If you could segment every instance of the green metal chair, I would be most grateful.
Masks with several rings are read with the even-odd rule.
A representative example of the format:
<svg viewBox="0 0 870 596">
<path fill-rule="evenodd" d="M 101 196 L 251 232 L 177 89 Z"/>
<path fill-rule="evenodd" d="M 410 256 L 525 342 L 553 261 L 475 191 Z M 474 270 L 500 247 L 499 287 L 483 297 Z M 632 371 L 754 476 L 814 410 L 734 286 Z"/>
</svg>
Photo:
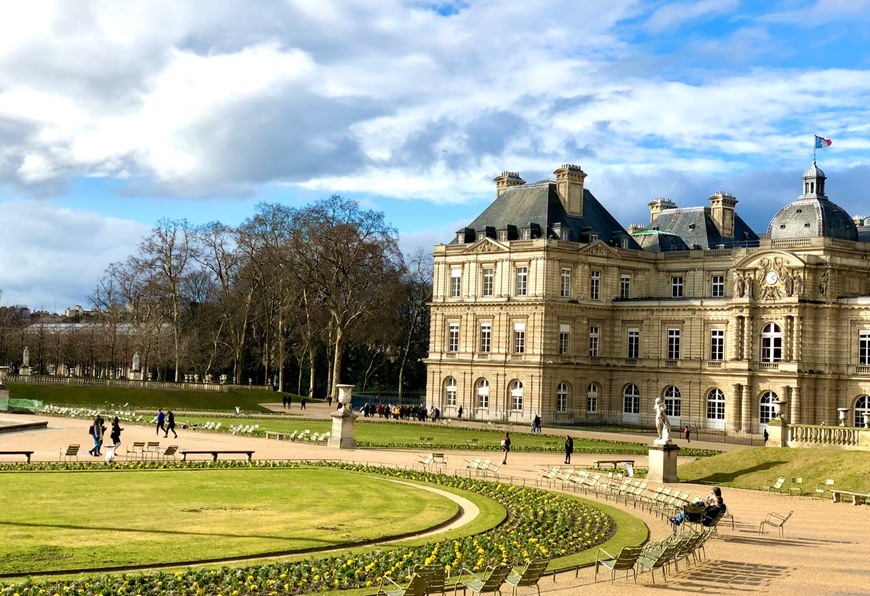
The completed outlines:
<svg viewBox="0 0 870 596">
<path fill-rule="evenodd" d="M 525 587 L 535 586 L 540 596 L 539 580 L 545 573 L 550 561 L 546 559 L 536 559 L 528 562 L 522 569 L 513 569 L 504 581 L 513 587 L 512 594 L 516 595 L 518 588 Z"/>
<path fill-rule="evenodd" d="M 464 580 L 457 584 L 457 588 L 468 589 L 474 594 L 496 593 L 501 594 L 500 589 L 512 569 L 506 565 L 498 565 L 491 567 L 489 573 L 485 576 L 478 575 L 467 569 L 462 569 L 461 575 L 469 574 L 473 578 Z"/>
<path fill-rule="evenodd" d="M 414 573 L 411 577 L 410 581 L 407 587 L 403 587 L 388 577 L 384 576 L 381 581 L 377 594 L 379 596 L 425 596 L 426 592 L 427 581 L 426 576 Z M 390 585 L 384 586 L 385 579 Z"/>
<path fill-rule="evenodd" d="M 615 558 L 602 548 L 599 548 L 595 567 L 595 576 L 596 580 L 599 570 L 599 566 L 602 565 L 611 571 L 611 583 L 615 582 L 615 575 L 617 571 L 626 571 L 626 578 L 629 572 L 633 573 L 635 584 L 637 581 L 637 576 L 636 563 L 643 550 L 642 546 L 625 546 Z M 601 558 L 603 554 L 606 558 Z"/>
</svg>

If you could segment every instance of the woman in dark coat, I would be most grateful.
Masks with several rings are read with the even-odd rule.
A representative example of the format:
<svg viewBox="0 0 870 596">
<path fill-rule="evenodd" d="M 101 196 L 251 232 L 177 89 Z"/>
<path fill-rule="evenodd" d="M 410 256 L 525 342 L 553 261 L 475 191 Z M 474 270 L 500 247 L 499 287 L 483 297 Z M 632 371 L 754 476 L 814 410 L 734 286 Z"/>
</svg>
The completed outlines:
<svg viewBox="0 0 870 596">
<path fill-rule="evenodd" d="M 571 464 L 571 456 L 573 452 L 573 439 L 570 435 L 566 435 L 564 444 L 565 454 L 565 464 Z"/>
</svg>

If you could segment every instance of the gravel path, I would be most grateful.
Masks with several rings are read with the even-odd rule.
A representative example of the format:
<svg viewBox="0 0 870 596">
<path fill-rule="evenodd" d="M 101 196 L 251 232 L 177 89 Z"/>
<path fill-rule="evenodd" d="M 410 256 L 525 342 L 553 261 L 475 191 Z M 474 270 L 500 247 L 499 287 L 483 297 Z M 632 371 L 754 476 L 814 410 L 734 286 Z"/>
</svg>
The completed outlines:
<svg viewBox="0 0 870 596">
<path fill-rule="evenodd" d="M 608 574 L 600 574 L 596 583 L 591 569 L 581 570 L 577 579 L 573 572 L 542 580 L 541 591 L 546 594 L 617 594 L 688 592 L 715 594 L 757 593 L 762 594 L 870 594 L 870 573 L 862 558 L 870 549 L 870 512 L 867 507 L 743 490 L 724 489 L 724 496 L 735 521 L 734 530 L 727 521 L 720 529 L 720 538 L 712 540 L 707 547 L 708 561 L 687 568 L 683 565 L 663 583 L 658 573 L 655 586 L 649 573 L 641 575 L 637 584 L 623 578 L 611 586 Z M 124 445 L 137 441 L 160 441 L 162 446 L 176 444 L 185 449 L 254 449 L 256 459 L 284 459 L 295 460 L 324 459 L 412 467 L 422 451 L 380 450 L 339 450 L 326 447 L 203 431 L 180 430 L 177 441 L 156 436 L 153 428 L 127 425 L 122 437 Z M 33 461 L 57 461 L 59 449 L 71 443 L 82 444 L 82 460 L 89 459 L 90 438 L 87 432 L 89 420 L 25 415 L 0 414 L 4 420 L 18 422 L 49 421 L 46 429 L 0 433 L 0 450 L 34 450 Z M 541 466 L 561 465 L 561 454 L 512 452 L 500 475 L 500 481 L 531 485 Z M 794 511 L 781 539 L 775 531 L 759 535 L 758 525 L 768 512 L 786 513 Z M 464 473 L 465 461 L 477 457 L 497 457 L 496 452 L 448 452 L 447 473 Z M 634 510 L 630 510 L 649 525 L 653 541 L 667 536 L 671 531 L 668 524 L 650 514 Z M 679 484 L 682 489 L 701 496 L 709 492 L 709 486 Z M 592 455 L 575 454 L 573 461 L 576 466 L 587 465 L 599 457 Z M 328 415 L 325 409 L 309 406 L 311 415 Z M 722 449 L 723 445 L 692 442 L 694 446 Z M 23 457 L 3 455 L 0 461 L 22 461 Z M 646 466 L 645 458 L 634 456 L 638 466 Z M 0 499 L 11 498 L 0 490 Z M 650 440 L 639 436 L 638 441 Z"/>
</svg>

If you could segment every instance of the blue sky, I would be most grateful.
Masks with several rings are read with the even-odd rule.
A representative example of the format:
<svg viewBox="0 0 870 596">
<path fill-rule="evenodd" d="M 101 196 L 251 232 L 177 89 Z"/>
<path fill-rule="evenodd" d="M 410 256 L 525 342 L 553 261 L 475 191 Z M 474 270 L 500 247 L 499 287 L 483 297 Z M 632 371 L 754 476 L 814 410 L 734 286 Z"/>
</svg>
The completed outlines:
<svg viewBox="0 0 870 596">
<path fill-rule="evenodd" d="M 801 193 L 800 175 L 811 164 L 814 133 L 833 139 L 833 146 L 818 151 L 818 162 L 828 175 L 827 195 L 853 215 L 869 215 L 870 83 L 870 0 L 829 0 L 637 2 L 398 1 L 361 2 L 328 0 L 65 2 L 32 1 L 0 3 L 0 208 L 6 216 L 0 240 L 0 302 L 53 310 L 83 304 L 109 263 L 125 259 L 160 218 L 186 218 L 196 225 L 215 220 L 238 225 L 263 201 L 301 205 L 337 192 L 385 213 L 408 250 L 450 240 L 454 230 L 473 219 L 496 196 L 492 179 L 504 170 L 518 171 L 527 182 L 548 178 L 563 163 L 580 164 L 588 174 L 586 185 L 623 225 L 648 222 L 647 202 L 665 196 L 681 206 L 704 206 L 712 193 L 725 190 L 739 198 L 738 212 L 756 231 L 765 232 L 771 216 Z"/>
</svg>

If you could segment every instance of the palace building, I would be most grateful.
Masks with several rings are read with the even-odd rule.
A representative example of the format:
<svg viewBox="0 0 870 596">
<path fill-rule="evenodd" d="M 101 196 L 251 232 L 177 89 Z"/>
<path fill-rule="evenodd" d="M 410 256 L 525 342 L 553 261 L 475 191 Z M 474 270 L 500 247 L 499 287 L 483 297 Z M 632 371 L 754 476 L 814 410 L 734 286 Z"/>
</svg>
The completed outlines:
<svg viewBox="0 0 870 596">
<path fill-rule="evenodd" d="M 565 165 L 555 171 L 555 179 L 528 184 L 514 171 L 495 177 L 497 198 L 448 244 L 435 246 L 427 402 L 440 406 L 443 416 L 469 419 L 529 423 L 539 414 L 546 424 L 585 424 L 652 425 L 654 398 L 661 397 L 674 430 L 686 425 L 739 437 L 759 433 L 778 409 L 794 424 L 838 424 L 838 409 L 848 408 L 844 423 L 863 427 L 862 414 L 870 412 L 870 220 L 854 219 L 825 196 L 825 174 L 814 164 L 803 174 L 801 195 L 778 212 L 763 235 L 755 232 L 736 213 L 737 198 L 723 191 L 711 195 L 707 206 L 681 208 L 663 197 L 650 202 L 650 224 L 624 229 L 585 186 L 586 173 L 577 165 Z"/>
</svg>

